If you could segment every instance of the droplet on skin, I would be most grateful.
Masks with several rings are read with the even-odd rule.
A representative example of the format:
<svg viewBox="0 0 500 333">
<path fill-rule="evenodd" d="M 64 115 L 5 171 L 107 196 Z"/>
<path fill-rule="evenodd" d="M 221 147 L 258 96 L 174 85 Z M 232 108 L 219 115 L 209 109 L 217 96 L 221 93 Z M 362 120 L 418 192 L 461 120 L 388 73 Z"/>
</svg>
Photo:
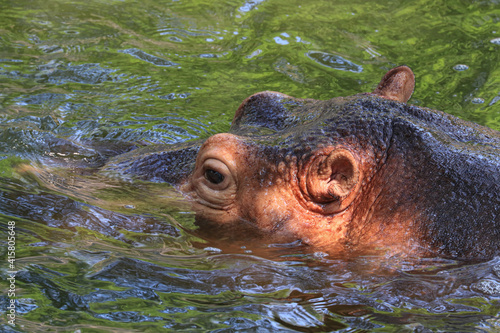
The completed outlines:
<svg viewBox="0 0 500 333">
<path fill-rule="evenodd" d="M 223 250 L 213 247 L 207 247 L 203 249 L 205 250 L 203 251 L 217 253 L 221 253 L 222 251 Z"/>
<path fill-rule="evenodd" d="M 319 252 L 315 252 L 313 255 L 313 257 L 317 259 L 321 259 L 327 257 L 328 255 L 327 253 L 318 251 Z"/>
</svg>

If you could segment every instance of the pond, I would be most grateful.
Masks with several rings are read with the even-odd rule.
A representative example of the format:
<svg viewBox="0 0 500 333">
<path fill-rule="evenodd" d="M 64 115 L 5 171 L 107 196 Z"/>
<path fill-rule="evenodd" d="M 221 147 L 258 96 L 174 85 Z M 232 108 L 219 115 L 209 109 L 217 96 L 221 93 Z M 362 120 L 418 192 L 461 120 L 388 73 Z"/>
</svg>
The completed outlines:
<svg viewBox="0 0 500 333">
<path fill-rule="evenodd" d="M 380 255 L 344 257 L 326 256 L 298 243 L 266 244 L 253 241 L 207 238 L 198 232 L 190 205 L 169 185 L 109 178 L 94 172 L 110 157 L 144 144 L 185 142 L 227 131 L 235 111 L 243 99 L 258 91 L 271 90 L 302 98 L 326 99 L 372 91 L 387 70 L 403 63 L 413 68 L 417 81 L 411 104 L 436 108 L 500 131 L 500 3 L 496 0 L 450 1 L 224 0 L 205 1 L 193 0 L 86 0 L 0 0 L 0 228 L 1 260 L 0 331 L 7 332 L 457 332 L 498 332 L 500 328 L 500 257 L 487 261 L 464 261 L 441 258 L 402 258 Z M 15 326 L 9 325 L 10 301 L 15 298 Z M 9 235 L 15 230 L 15 251 L 10 251 Z M 8 292 L 13 284 L 15 297 Z"/>
</svg>

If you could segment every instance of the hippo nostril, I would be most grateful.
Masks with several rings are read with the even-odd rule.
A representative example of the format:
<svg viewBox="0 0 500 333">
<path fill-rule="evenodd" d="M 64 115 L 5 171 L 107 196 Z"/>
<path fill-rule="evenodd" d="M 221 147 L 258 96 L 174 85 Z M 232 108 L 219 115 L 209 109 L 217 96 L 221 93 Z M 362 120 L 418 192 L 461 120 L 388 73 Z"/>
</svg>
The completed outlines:
<svg viewBox="0 0 500 333">
<path fill-rule="evenodd" d="M 207 169 L 204 174 L 206 179 L 210 182 L 214 184 L 219 184 L 223 182 L 224 181 L 224 177 L 221 173 L 211 169 Z"/>
</svg>

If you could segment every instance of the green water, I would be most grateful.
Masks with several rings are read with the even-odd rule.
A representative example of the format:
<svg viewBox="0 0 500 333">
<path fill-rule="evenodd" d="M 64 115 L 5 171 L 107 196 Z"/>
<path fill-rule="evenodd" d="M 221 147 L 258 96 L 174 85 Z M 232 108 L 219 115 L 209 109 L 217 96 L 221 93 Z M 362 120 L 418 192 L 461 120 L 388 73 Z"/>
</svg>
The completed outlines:
<svg viewBox="0 0 500 333">
<path fill-rule="evenodd" d="M 2 289 L 7 290 L 7 222 L 16 223 L 16 297 L 18 301 L 17 325 L 11 329 L 24 332 L 131 332 L 135 331 L 298 332 L 342 331 L 347 332 L 434 332 L 495 332 L 500 330 L 500 264 L 498 258 L 486 263 L 460 263 L 440 259 L 404 262 L 388 258 L 324 259 L 301 248 L 265 248 L 255 244 L 212 243 L 197 236 L 189 207 L 170 187 L 159 184 L 130 183 L 72 170 L 99 158 L 89 142 L 112 146 L 114 142 L 177 143 L 226 131 L 239 104 L 252 93 L 265 90 L 279 91 L 296 97 L 326 99 L 373 90 L 386 70 L 405 63 L 414 70 L 417 82 L 411 103 L 439 109 L 500 131 L 500 3 L 496 1 L 291 1 L 275 0 L 231 1 L 114 1 L 0 0 L 0 226 Z M 0 330 L 9 331 L 6 314 L 2 312 Z M 4 293 L 0 299 L 0 311 L 4 311 L 9 298 Z"/>
</svg>

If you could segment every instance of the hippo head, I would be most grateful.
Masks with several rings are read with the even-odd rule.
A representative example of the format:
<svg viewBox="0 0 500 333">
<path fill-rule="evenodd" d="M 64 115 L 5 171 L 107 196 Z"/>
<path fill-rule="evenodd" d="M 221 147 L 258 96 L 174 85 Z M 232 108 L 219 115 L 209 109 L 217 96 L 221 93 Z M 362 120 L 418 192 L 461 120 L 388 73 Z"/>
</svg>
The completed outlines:
<svg viewBox="0 0 500 333">
<path fill-rule="evenodd" d="M 199 150 L 193 172 L 182 184 L 180 188 L 194 202 L 194 209 L 202 220 L 235 227 L 239 229 L 256 227 L 260 233 L 289 238 L 297 237 L 306 243 L 331 247 L 333 243 L 344 242 L 349 223 L 359 206 L 362 195 L 363 184 L 373 177 L 378 162 L 389 144 L 387 135 L 377 138 L 376 143 L 370 138 L 370 143 L 361 141 L 354 128 L 360 125 L 357 120 L 357 107 L 345 109 L 348 104 L 355 106 L 354 99 L 340 98 L 326 102 L 296 99 L 278 92 L 261 92 L 248 97 L 236 111 L 229 133 L 217 134 L 207 139 Z M 388 73 L 375 91 L 376 96 L 406 102 L 413 92 L 414 80 L 413 74 L 408 67 L 398 67 Z M 356 115 L 348 114 L 356 111 Z"/>
<path fill-rule="evenodd" d="M 434 248 L 442 247 L 441 236 L 435 233 L 440 208 L 436 202 L 450 187 L 451 174 L 446 176 L 448 166 L 435 157 L 445 140 L 456 134 L 453 122 L 459 126 L 473 126 L 440 112 L 406 105 L 414 89 L 414 75 L 408 67 L 401 66 L 388 71 L 374 92 L 322 101 L 295 98 L 276 92 L 261 92 L 248 97 L 237 110 L 228 133 L 215 134 L 201 143 L 195 142 L 173 147 L 163 145 L 143 148 L 120 156 L 108 164 L 109 168 L 147 180 L 168 182 L 176 186 L 192 203 L 199 224 L 214 230 L 224 229 L 249 235 L 264 235 L 274 240 L 287 241 L 296 239 L 330 252 L 363 245 L 420 248 L 422 239 L 427 239 Z"/>
</svg>

